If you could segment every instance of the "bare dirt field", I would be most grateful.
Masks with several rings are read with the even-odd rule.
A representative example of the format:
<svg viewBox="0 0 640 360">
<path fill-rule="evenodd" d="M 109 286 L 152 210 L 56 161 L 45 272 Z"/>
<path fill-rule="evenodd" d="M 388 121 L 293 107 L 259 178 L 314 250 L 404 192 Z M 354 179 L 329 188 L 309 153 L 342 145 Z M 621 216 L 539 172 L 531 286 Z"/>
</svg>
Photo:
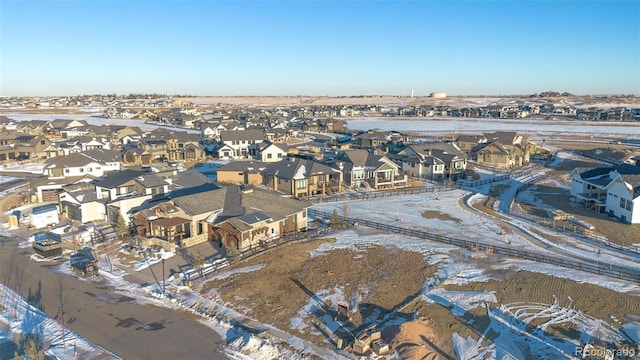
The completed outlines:
<svg viewBox="0 0 640 360">
<path fill-rule="evenodd" d="M 379 246 L 350 250 L 333 250 L 324 255 L 312 257 L 308 252 L 331 239 L 325 239 L 282 246 L 260 256 L 235 264 L 232 268 L 263 265 L 259 270 L 237 274 L 229 279 L 212 280 L 203 285 L 202 292 L 216 288 L 222 298 L 258 321 L 273 324 L 282 329 L 290 330 L 292 319 L 300 316 L 299 311 L 310 301 L 314 301 L 315 294 L 325 291 L 330 293 L 338 289 L 344 295 L 342 300 L 348 301 L 358 294 L 362 299 L 357 312 L 353 313 L 350 319 L 349 331 L 356 334 L 398 307 L 419 294 L 425 280 L 433 275 L 437 267 L 428 264 L 422 254 Z M 326 315 L 332 316 L 336 305 L 329 302 L 321 306 L 321 310 L 304 318 L 307 325 L 312 328 L 318 319 Z M 330 340 L 321 334 L 306 333 L 296 334 L 321 344 Z M 341 330 L 338 334 L 346 339 L 351 335 Z"/>
<path fill-rule="evenodd" d="M 408 321 L 400 325 L 381 326 L 383 338 L 405 359 L 455 358 L 452 335 L 479 337 L 486 329 L 489 320 L 483 308 L 476 308 L 461 316 L 454 315 L 448 307 L 426 302 L 418 296 L 425 281 L 433 277 L 438 265 L 429 265 L 422 254 L 381 246 L 331 250 L 322 255 L 310 256 L 310 251 L 332 239 L 323 239 L 291 244 L 275 249 L 260 256 L 231 265 L 229 272 L 253 266 L 255 270 L 248 272 L 238 272 L 228 277 L 207 281 L 200 290 L 205 294 L 213 290 L 232 307 L 259 321 L 270 324 L 322 346 L 332 347 L 332 335 L 321 325 L 327 316 L 334 316 L 335 303 L 328 300 L 321 302 L 318 295 L 339 289 L 346 302 L 358 293 L 362 298 L 358 312 L 354 313 L 347 331 L 342 327 L 335 332 L 341 337 L 348 338 L 382 319 L 388 313 L 397 311 L 396 318 L 403 318 Z M 640 304 L 635 296 L 622 294 L 596 286 L 527 271 L 487 270 L 493 280 L 457 285 L 440 285 L 448 290 L 495 291 L 498 304 L 522 301 L 534 301 L 551 304 L 554 296 L 560 299 L 573 298 L 575 309 L 597 318 L 608 320 L 610 314 L 621 320 L 627 315 L 640 313 Z M 572 337 L 571 324 L 565 327 L 559 324 L 547 331 L 552 335 Z M 293 320 L 302 316 L 305 326 L 292 328 Z M 309 302 L 317 304 L 315 312 L 308 313 Z M 476 265 L 481 267 L 484 260 L 479 259 Z"/>
</svg>

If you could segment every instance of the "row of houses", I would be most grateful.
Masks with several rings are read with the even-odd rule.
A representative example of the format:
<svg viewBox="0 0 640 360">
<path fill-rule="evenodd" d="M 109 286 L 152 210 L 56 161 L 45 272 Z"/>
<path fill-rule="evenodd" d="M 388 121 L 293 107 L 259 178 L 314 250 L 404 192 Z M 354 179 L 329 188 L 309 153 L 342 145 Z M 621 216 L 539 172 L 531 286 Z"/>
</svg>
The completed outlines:
<svg viewBox="0 0 640 360">
<path fill-rule="evenodd" d="M 158 245 L 170 250 L 176 247 L 185 248 L 211 240 L 227 247 L 234 247 L 242 251 L 287 234 L 307 229 L 307 203 L 285 197 L 280 193 L 267 190 L 236 186 L 220 186 L 210 183 L 208 178 L 193 170 L 150 173 L 132 168 L 119 171 L 113 171 L 95 180 L 78 182 L 64 185 L 57 191 L 58 207 L 62 218 L 84 223 L 89 222 L 106 222 L 116 227 L 122 224 L 128 227 L 137 240 L 144 245 Z"/>
</svg>

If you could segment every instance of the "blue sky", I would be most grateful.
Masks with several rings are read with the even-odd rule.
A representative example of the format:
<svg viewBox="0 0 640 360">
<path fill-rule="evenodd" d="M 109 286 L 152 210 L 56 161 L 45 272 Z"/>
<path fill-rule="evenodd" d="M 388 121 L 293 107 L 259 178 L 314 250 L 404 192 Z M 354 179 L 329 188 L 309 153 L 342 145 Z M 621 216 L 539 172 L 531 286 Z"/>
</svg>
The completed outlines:
<svg viewBox="0 0 640 360">
<path fill-rule="evenodd" d="M 409 95 L 414 88 L 416 95 L 426 95 L 433 91 L 444 91 L 452 95 L 485 95 L 528 94 L 550 90 L 586 94 L 640 94 L 640 1 L 519 1 L 313 1 L 102 1 L 94 0 L 56 1 L 0 0 L 0 95 L 50 95 L 154 93 L 204 95 Z"/>
</svg>

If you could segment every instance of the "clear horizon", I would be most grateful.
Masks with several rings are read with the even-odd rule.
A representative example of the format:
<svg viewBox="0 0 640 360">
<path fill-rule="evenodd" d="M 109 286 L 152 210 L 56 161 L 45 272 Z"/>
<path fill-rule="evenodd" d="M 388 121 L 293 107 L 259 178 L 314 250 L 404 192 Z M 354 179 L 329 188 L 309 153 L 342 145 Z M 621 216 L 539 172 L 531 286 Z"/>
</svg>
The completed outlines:
<svg viewBox="0 0 640 360">
<path fill-rule="evenodd" d="M 528 95 L 548 91 L 567 92 L 577 95 L 640 95 L 640 1 L 482 1 L 312 1 L 133 1 L 24 1 L 2 0 L 0 16 L 1 41 L 0 96 L 73 96 L 87 94 L 151 94 L 212 96 L 410 96 L 413 89 L 418 98 L 439 90 L 451 96 L 507 96 Z"/>
</svg>

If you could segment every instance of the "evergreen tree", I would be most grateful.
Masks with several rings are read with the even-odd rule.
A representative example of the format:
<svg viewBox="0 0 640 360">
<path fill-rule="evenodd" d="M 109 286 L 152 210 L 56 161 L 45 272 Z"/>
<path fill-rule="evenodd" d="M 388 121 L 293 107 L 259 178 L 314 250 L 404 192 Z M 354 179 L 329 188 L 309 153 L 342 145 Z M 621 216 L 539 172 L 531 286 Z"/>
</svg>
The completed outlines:
<svg viewBox="0 0 640 360">
<path fill-rule="evenodd" d="M 226 247 L 226 255 L 229 262 L 233 262 L 237 260 L 240 256 L 240 252 L 239 251 L 235 246 L 231 245 L 232 246 Z"/>
<path fill-rule="evenodd" d="M 116 226 L 116 231 L 119 237 L 123 237 L 125 235 L 129 233 L 129 229 L 125 222 L 125 220 L 121 213 L 119 211 Z"/>
<path fill-rule="evenodd" d="M 340 221 L 339 216 L 337 212 L 338 211 L 334 209 L 334 211 L 330 219 L 330 226 L 332 227 L 336 227 L 340 225 Z"/>
</svg>

